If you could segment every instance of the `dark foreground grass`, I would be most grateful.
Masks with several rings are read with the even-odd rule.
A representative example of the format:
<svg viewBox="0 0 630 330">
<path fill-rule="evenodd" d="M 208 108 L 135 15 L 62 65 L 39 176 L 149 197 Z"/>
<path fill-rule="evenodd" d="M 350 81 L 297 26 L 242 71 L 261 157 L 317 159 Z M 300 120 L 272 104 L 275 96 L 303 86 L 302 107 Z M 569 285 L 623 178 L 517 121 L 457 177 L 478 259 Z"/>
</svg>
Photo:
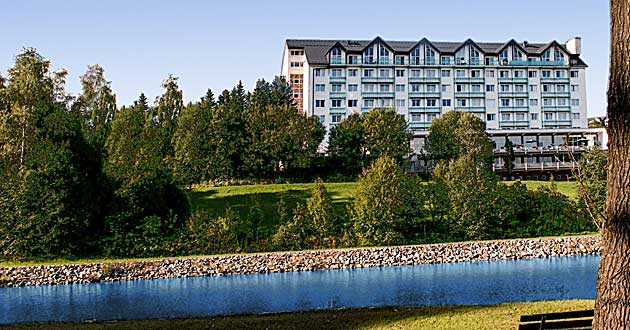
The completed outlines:
<svg viewBox="0 0 630 330">
<path fill-rule="evenodd" d="M 28 324 L 5 326 L 0 326 L 0 329 L 33 330 L 51 329 L 56 330 L 101 330 L 118 329 L 122 330 L 141 329 L 163 330 L 206 329 L 296 329 L 304 330 L 315 329 L 368 329 L 372 330 L 415 329 L 423 330 L 452 329 L 463 330 L 488 329 L 493 330 L 517 328 L 519 315 L 592 309 L 594 304 L 593 300 L 571 300 L 567 301 L 555 301 L 520 303 L 507 303 L 498 305 L 480 306 L 403 307 L 390 307 L 324 310 L 307 312 L 259 315 L 250 315 L 206 318 L 170 319 L 135 321 L 125 321 L 84 324 Z"/>
</svg>

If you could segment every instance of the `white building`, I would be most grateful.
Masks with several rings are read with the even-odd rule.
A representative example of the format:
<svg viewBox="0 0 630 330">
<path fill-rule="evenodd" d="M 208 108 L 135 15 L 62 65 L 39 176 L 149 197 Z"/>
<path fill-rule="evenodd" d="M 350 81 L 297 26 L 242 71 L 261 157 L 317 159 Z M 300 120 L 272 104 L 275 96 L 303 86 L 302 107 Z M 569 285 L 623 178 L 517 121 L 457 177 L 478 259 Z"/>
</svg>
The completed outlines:
<svg viewBox="0 0 630 330">
<path fill-rule="evenodd" d="M 281 73 L 290 83 L 299 109 L 307 115 L 316 115 L 327 128 L 340 122 L 351 113 L 366 112 L 375 107 L 393 108 L 406 119 L 414 133 L 413 150 L 420 152 L 431 121 L 452 110 L 471 112 L 485 122 L 488 131 L 493 138 L 510 135 L 523 136 L 527 134 L 544 138 L 526 139 L 539 148 L 569 144 L 573 141 L 591 141 L 605 148 L 605 137 L 585 138 L 585 135 L 602 134 L 588 129 L 585 75 L 587 66 L 581 58 L 581 38 L 575 37 L 562 44 L 556 41 L 541 43 L 518 42 L 512 39 L 506 42 L 476 42 L 470 39 L 463 42 L 441 42 L 424 39 L 417 41 L 387 41 L 378 37 L 372 40 L 326 40 L 292 39 L 285 42 Z M 526 147 L 525 138 L 520 138 L 519 146 Z M 557 138 L 548 139 L 546 133 Z M 504 146 L 497 141 L 497 148 Z"/>
</svg>

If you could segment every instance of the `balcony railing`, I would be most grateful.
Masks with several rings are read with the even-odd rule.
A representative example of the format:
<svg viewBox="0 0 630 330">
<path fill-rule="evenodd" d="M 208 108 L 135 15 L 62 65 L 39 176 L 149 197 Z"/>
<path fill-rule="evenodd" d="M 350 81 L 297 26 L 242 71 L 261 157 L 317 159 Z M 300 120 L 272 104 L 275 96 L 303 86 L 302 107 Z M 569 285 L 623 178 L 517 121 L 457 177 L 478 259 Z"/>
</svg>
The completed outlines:
<svg viewBox="0 0 630 330">
<path fill-rule="evenodd" d="M 502 77 L 498 78 L 498 80 L 499 83 L 526 83 L 528 82 L 528 78 L 524 77 L 513 77 L 509 78 L 505 77 L 501 78 Z"/>
<path fill-rule="evenodd" d="M 394 96 L 394 91 L 362 91 L 362 96 L 380 98 L 393 98 Z"/>
<path fill-rule="evenodd" d="M 550 105 L 543 105 L 542 108 L 543 111 L 570 111 L 570 105 L 554 105 L 556 106 Z"/>
<path fill-rule="evenodd" d="M 515 126 L 522 127 L 527 127 L 529 126 L 529 122 L 530 121 L 522 119 L 524 120 L 502 120 L 499 122 L 499 126 L 503 128 L 504 127 L 511 127 Z"/>
<path fill-rule="evenodd" d="M 514 61 L 510 61 L 508 65 L 513 66 L 565 66 L 568 64 L 562 61 L 550 61 L 528 60 L 512 60 Z"/>
<path fill-rule="evenodd" d="M 458 111 L 472 112 L 474 113 L 481 112 L 485 112 L 486 110 L 485 106 L 455 106 L 455 110 Z"/>
<path fill-rule="evenodd" d="M 524 91 L 499 91 L 499 96 L 502 97 L 528 97 L 528 92 Z"/>
<path fill-rule="evenodd" d="M 330 83 L 345 83 L 346 81 L 346 77 L 344 76 L 330 76 L 329 79 Z"/>
<path fill-rule="evenodd" d="M 567 97 L 567 99 L 570 95 L 570 93 L 568 92 L 543 92 L 540 94 L 544 97 Z"/>
<path fill-rule="evenodd" d="M 329 94 L 330 98 L 346 98 L 346 92 L 344 91 L 331 91 Z"/>
<path fill-rule="evenodd" d="M 530 108 L 526 105 L 516 105 L 512 106 L 499 106 L 499 111 L 502 112 L 527 112 L 529 109 Z"/>
<path fill-rule="evenodd" d="M 345 108 L 347 107 L 330 107 L 329 110 L 330 114 L 331 113 L 345 114 L 347 109 Z"/>
<path fill-rule="evenodd" d="M 455 97 L 485 97 L 485 92 L 481 91 L 457 91 L 453 94 L 455 94 Z"/>
<path fill-rule="evenodd" d="M 409 78 L 409 82 L 428 83 L 438 83 L 440 82 L 440 78 L 438 77 L 414 77 L 410 76 Z"/>
<path fill-rule="evenodd" d="M 345 63 L 345 58 L 341 56 L 333 56 L 335 57 L 331 57 L 330 63 L 336 65 L 344 65 Z"/>
<path fill-rule="evenodd" d="M 563 77 L 559 78 L 555 77 L 541 77 L 541 82 L 554 83 L 569 83 L 569 78 L 567 77 Z"/>
<path fill-rule="evenodd" d="M 441 112 L 441 108 L 437 106 L 430 107 L 424 106 L 410 106 L 409 109 L 410 112 L 416 112 L 435 113 L 439 113 Z"/>
<path fill-rule="evenodd" d="M 482 83 L 485 81 L 483 77 L 455 77 L 454 79 L 457 84 L 457 82 L 466 83 Z"/>
<path fill-rule="evenodd" d="M 413 66 L 432 66 L 437 65 L 437 62 L 434 60 L 436 59 L 428 59 L 430 60 L 415 58 L 410 58 L 410 65 Z"/>
</svg>

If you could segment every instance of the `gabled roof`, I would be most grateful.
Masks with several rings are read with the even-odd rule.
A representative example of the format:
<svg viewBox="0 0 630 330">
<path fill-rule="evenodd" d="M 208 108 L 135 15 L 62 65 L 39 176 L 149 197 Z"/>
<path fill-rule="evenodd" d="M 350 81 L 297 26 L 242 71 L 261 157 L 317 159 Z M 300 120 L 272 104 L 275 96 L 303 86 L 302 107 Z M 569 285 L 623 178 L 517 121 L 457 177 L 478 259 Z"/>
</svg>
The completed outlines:
<svg viewBox="0 0 630 330">
<path fill-rule="evenodd" d="M 434 45 L 425 37 L 422 38 L 422 39 L 412 46 L 409 50 L 409 52 L 416 48 L 422 44 L 426 44 L 430 46 L 439 52 L 439 49 Z"/>
<path fill-rule="evenodd" d="M 485 51 L 471 39 L 469 38 L 458 46 L 453 52 L 456 53 L 462 48 L 467 45 L 472 45 L 476 47 L 478 49 L 485 53 Z"/>
<path fill-rule="evenodd" d="M 496 53 L 498 54 L 502 51 L 507 47 L 511 45 L 514 45 L 521 49 L 526 55 L 528 53 L 524 46 L 516 42 L 515 39 L 511 39 L 502 45 L 501 47 L 497 48 Z"/>
<path fill-rule="evenodd" d="M 439 41 L 430 41 L 426 38 L 423 38 L 419 41 L 395 41 L 385 40 L 380 37 L 377 37 L 371 40 L 331 40 L 309 39 L 289 39 L 285 41 L 288 48 L 297 49 L 304 49 L 307 60 L 311 65 L 324 65 L 329 64 L 326 56 L 332 47 L 336 46 L 340 46 L 348 53 L 354 53 L 358 54 L 362 53 L 364 49 L 376 42 L 381 42 L 392 51 L 396 54 L 408 54 L 414 48 L 423 42 L 428 43 L 442 55 L 453 55 L 458 49 L 467 44 L 473 44 L 482 51 L 485 55 L 495 55 L 507 45 L 512 44 L 518 45 L 527 55 L 539 56 L 545 50 L 549 47 L 555 45 L 559 47 L 566 53 L 571 55 L 571 59 L 575 59 L 581 65 L 586 65 L 579 57 L 579 55 L 574 55 L 567 51 L 565 46 L 559 43 L 555 40 L 547 43 L 533 43 L 525 42 L 519 43 L 513 39 L 506 42 L 476 42 L 471 39 L 461 42 Z"/>
<path fill-rule="evenodd" d="M 361 50 L 363 51 L 368 48 L 377 43 L 383 44 L 385 46 L 392 52 L 395 52 L 395 50 L 385 41 L 379 36 L 377 36 Z"/>
</svg>

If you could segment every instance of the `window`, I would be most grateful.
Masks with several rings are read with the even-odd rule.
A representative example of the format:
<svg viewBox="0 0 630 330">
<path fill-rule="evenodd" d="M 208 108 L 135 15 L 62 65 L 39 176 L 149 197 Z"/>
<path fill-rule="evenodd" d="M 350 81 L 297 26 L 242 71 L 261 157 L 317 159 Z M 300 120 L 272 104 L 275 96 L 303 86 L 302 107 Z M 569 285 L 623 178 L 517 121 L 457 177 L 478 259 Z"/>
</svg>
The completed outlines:
<svg viewBox="0 0 630 330">
<path fill-rule="evenodd" d="M 442 56 L 441 59 L 441 64 L 444 65 L 450 65 L 451 59 L 450 57 L 446 56 Z"/>
<path fill-rule="evenodd" d="M 471 106 L 475 107 L 479 107 L 483 106 L 481 98 L 473 98 L 475 99 L 471 99 L 470 102 Z"/>
<path fill-rule="evenodd" d="M 579 120 L 580 118 L 580 113 L 572 113 L 572 119 L 575 120 Z"/>
<path fill-rule="evenodd" d="M 405 56 L 397 55 L 395 57 L 395 64 L 400 65 L 404 65 L 405 63 Z"/>
<path fill-rule="evenodd" d="M 363 91 L 366 92 L 374 92 L 375 90 L 375 84 L 364 84 L 362 85 L 363 87 Z"/>
<path fill-rule="evenodd" d="M 363 103 L 364 107 L 369 108 L 375 107 L 374 106 L 374 100 L 364 100 Z"/>
<path fill-rule="evenodd" d="M 405 99 L 396 99 L 396 107 L 405 107 Z"/>
<path fill-rule="evenodd" d="M 390 92 L 390 85 L 388 84 L 382 84 L 380 85 L 379 86 L 379 91 L 382 92 Z"/>
<path fill-rule="evenodd" d="M 411 106 L 414 107 L 421 107 L 421 99 L 411 99 Z"/>
<path fill-rule="evenodd" d="M 536 92 L 537 90 L 537 85 L 529 85 L 529 91 L 532 92 Z"/>
<path fill-rule="evenodd" d="M 537 71 L 529 71 L 528 74 L 529 78 L 536 78 L 537 76 Z"/>
<path fill-rule="evenodd" d="M 348 100 L 348 107 L 353 108 L 357 107 L 358 103 L 358 100 L 354 99 L 355 100 Z"/>
<path fill-rule="evenodd" d="M 555 77 L 558 78 L 562 78 L 566 77 L 566 72 L 562 70 L 556 70 L 555 73 Z"/>
<path fill-rule="evenodd" d="M 556 91 L 559 92 L 566 92 L 566 87 L 568 86 L 564 85 L 558 84 L 560 85 L 556 85 Z"/>
<path fill-rule="evenodd" d="M 495 90 L 495 85 L 486 85 L 486 92 L 494 92 Z"/>
<path fill-rule="evenodd" d="M 500 73 L 499 77 L 502 78 L 508 78 L 509 76 L 509 71 L 505 70 L 502 70 L 498 73 Z"/>
<path fill-rule="evenodd" d="M 325 90 L 325 84 L 316 84 L 315 87 L 315 91 L 320 92 L 324 92 Z"/>
<path fill-rule="evenodd" d="M 524 85 L 515 85 L 514 87 L 514 91 L 517 92 L 524 92 Z"/>
<path fill-rule="evenodd" d="M 426 114 L 426 118 L 427 122 L 431 122 L 439 116 L 436 114 Z"/>
<path fill-rule="evenodd" d="M 525 100 L 523 99 L 515 99 L 515 106 L 521 107 L 525 106 Z"/>
<path fill-rule="evenodd" d="M 421 77 L 421 71 L 419 70 L 411 70 L 411 76 L 414 77 Z"/>
<path fill-rule="evenodd" d="M 495 77 L 495 71 L 493 70 L 487 70 L 486 73 L 486 77 L 491 78 Z"/>
<path fill-rule="evenodd" d="M 553 112 L 545 112 L 544 115 L 544 119 L 547 120 L 553 120 L 554 116 Z"/>
<path fill-rule="evenodd" d="M 444 77 L 450 77 L 451 70 L 441 70 L 441 76 Z"/>
<path fill-rule="evenodd" d="M 354 92 L 358 91 L 358 85 L 356 84 L 349 84 L 348 87 L 348 91 L 350 92 Z"/>
<path fill-rule="evenodd" d="M 432 78 L 437 76 L 436 74 L 436 70 L 430 69 L 432 70 L 426 70 L 426 77 L 428 77 Z"/>
<path fill-rule="evenodd" d="M 325 69 L 315 69 L 314 71 L 314 75 L 317 76 L 325 76 Z"/>
<path fill-rule="evenodd" d="M 571 101 L 571 105 L 574 106 L 579 106 L 580 104 L 579 99 L 572 99 Z"/>
<path fill-rule="evenodd" d="M 320 115 L 319 118 L 320 123 L 324 123 L 325 121 L 325 115 Z"/>
<path fill-rule="evenodd" d="M 461 77 L 466 77 L 466 71 L 464 70 L 456 70 L 456 77 L 463 78 Z"/>
<path fill-rule="evenodd" d="M 545 61 L 546 62 L 551 61 L 551 48 L 547 50 L 541 55 L 541 61 Z"/>
<path fill-rule="evenodd" d="M 553 90 L 553 85 L 547 84 L 543 84 L 542 87 L 543 87 L 542 91 L 545 92 L 552 92 Z"/>
<path fill-rule="evenodd" d="M 517 47 L 513 47 L 512 59 L 516 61 L 522 61 L 523 59 L 523 54 Z"/>
<path fill-rule="evenodd" d="M 332 120 L 331 122 L 334 123 L 340 123 L 342 120 L 342 115 L 338 114 L 335 114 L 331 116 Z"/>
<path fill-rule="evenodd" d="M 567 120 L 568 118 L 567 113 L 563 112 L 559 112 L 558 115 L 558 119 L 561 120 Z"/>
<path fill-rule="evenodd" d="M 544 98 L 543 101 L 543 105 L 546 106 L 553 106 L 553 99 L 549 98 Z"/>
<path fill-rule="evenodd" d="M 403 84 L 399 84 L 395 86 L 396 93 L 397 92 L 404 92 L 405 90 L 405 85 Z"/>
<path fill-rule="evenodd" d="M 515 118 L 515 120 L 520 121 L 526 120 L 525 119 L 525 113 L 516 113 Z"/>
<path fill-rule="evenodd" d="M 331 76 L 334 77 L 342 77 L 343 75 L 342 69 L 331 69 Z"/>
<path fill-rule="evenodd" d="M 436 107 L 436 103 L 437 105 L 436 99 L 427 99 L 426 102 L 427 107 Z"/>
<path fill-rule="evenodd" d="M 480 63 L 480 58 L 479 51 L 478 51 L 471 46 L 470 49 L 470 64 L 473 65 L 479 65 Z"/>
<path fill-rule="evenodd" d="M 567 103 L 567 99 L 563 98 L 558 98 L 557 101 L 557 106 L 566 106 L 568 102 Z"/>
<path fill-rule="evenodd" d="M 573 78 L 578 78 L 579 76 L 579 72 L 577 71 L 571 71 L 570 73 L 570 77 Z"/>
<path fill-rule="evenodd" d="M 367 49 L 366 49 L 363 54 L 364 63 L 369 64 L 374 64 L 375 62 L 374 49 L 375 48 L 371 47 Z"/>
<path fill-rule="evenodd" d="M 530 115 L 530 119 L 533 120 L 538 120 L 538 115 L 537 113 L 533 113 L 531 114 Z"/>
<path fill-rule="evenodd" d="M 435 63 L 435 51 L 426 46 L 425 53 L 425 64 L 428 65 L 434 65 Z"/>
<path fill-rule="evenodd" d="M 348 58 L 348 64 L 359 64 L 359 56 L 357 55 L 349 55 Z"/>
<path fill-rule="evenodd" d="M 316 100 L 315 102 L 315 106 L 319 108 L 325 107 L 325 100 Z"/>
<path fill-rule="evenodd" d="M 482 75 L 481 74 L 480 70 L 471 70 L 471 74 L 470 76 L 474 78 L 478 78 Z"/>
<path fill-rule="evenodd" d="M 342 90 L 342 85 L 338 84 L 333 84 L 331 87 L 331 91 L 334 92 L 341 92 Z"/>
<path fill-rule="evenodd" d="M 441 91 L 444 92 L 450 92 L 451 90 L 451 86 L 447 84 L 443 84 L 445 85 L 441 85 Z"/>
<path fill-rule="evenodd" d="M 421 122 L 422 120 L 422 114 L 420 114 L 412 113 L 411 116 L 411 122 Z"/>
<path fill-rule="evenodd" d="M 304 51 L 302 50 L 291 50 L 289 55 L 296 56 L 304 55 Z"/>
<path fill-rule="evenodd" d="M 404 76 L 405 71 L 403 70 L 398 70 L 397 68 L 396 73 L 396 77 L 404 77 L 405 75 Z"/>
<path fill-rule="evenodd" d="M 443 99 L 442 102 L 442 106 L 446 107 L 450 107 L 451 105 L 451 99 Z"/>
<path fill-rule="evenodd" d="M 511 119 L 511 115 L 508 113 L 505 113 L 501 114 L 501 120 L 504 121 L 510 121 Z"/>
<path fill-rule="evenodd" d="M 437 85 L 427 85 L 426 90 L 428 92 L 435 92 L 437 91 L 436 86 Z"/>
<path fill-rule="evenodd" d="M 471 85 L 471 92 L 481 92 L 481 85 L 475 84 L 476 85 Z"/>
<path fill-rule="evenodd" d="M 495 121 L 496 119 L 496 114 L 486 114 L 486 120 L 489 121 Z"/>
<path fill-rule="evenodd" d="M 419 84 L 411 84 L 411 91 L 414 92 L 420 92 L 421 90 L 421 85 Z"/>
<path fill-rule="evenodd" d="M 500 52 L 499 57 L 499 61 L 501 65 L 507 65 L 508 59 L 508 48 L 506 48 Z"/>
<path fill-rule="evenodd" d="M 538 106 L 538 99 L 530 99 L 529 101 L 529 105 L 532 106 Z"/>
<path fill-rule="evenodd" d="M 457 106 L 460 107 L 466 107 L 467 101 L 466 99 L 457 99 Z"/>
<path fill-rule="evenodd" d="M 545 70 L 543 71 L 542 72 L 542 78 L 550 78 L 551 76 L 551 71 L 549 70 Z"/>
<path fill-rule="evenodd" d="M 342 100 L 340 99 L 335 99 L 331 100 L 331 107 L 334 108 L 338 108 L 342 107 Z"/>
<path fill-rule="evenodd" d="M 488 99 L 487 101 L 486 99 L 486 105 L 489 107 L 495 107 L 496 105 L 496 100 L 492 99 Z"/>
<path fill-rule="evenodd" d="M 523 78 L 524 76 L 524 71 L 520 70 L 516 70 L 515 72 L 514 70 L 514 77 L 517 78 Z"/>
<path fill-rule="evenodd" d="M 555 60 L 556 61 L 563 62 L 564 60 L 564 54 L 557 48 L 555 48 L 554 56 Z"/>
<path fill-rule="evenodd" d="M 509 92 L 510 90 L 510 85 L 505 84 L 501 84 L 503 85 L 500 85 L 500 91 L 503 92 Z"/>
<path fill-rule="evenodd" d="M 366 77 L 373 77 L 374 75 L 374 70 L 372 69 L 364 69 L 363 72 L 363 76 Z"/>
<path fill-rule="evenodd" d="M 303 67 L 303 62 L 299 61 L 293 61 L 290 63 L 290 67 Z"/>
<path fill-rule="evenodd" d="M 578 92 L 579 90 L 579 86 L 577 85 L 571 85 L 571 92 Z"/>
<path fill-rule="evenodd" d="M 456 86 L 456 91 L 459 92 L 465 92 L 467 91 L 466 86 L 468 85 L 464 85 L 458 84 Z"/>
<path fill-rule="evenodd" d="M 388 69 L 380 69 L 379 72 L 379 77 L 390 77 L 390 70 Z"/>
<path fill-rule="evenodd" d="M 510 105 L 510 99 L 501 99 L 501 106 L 504 107 L 509 107 Z"/>
<path fill-rule="evenodd" d="M 413 49 L 410 55 L 410 61 L 412 65 L 419 65 L 420 63 L 420 47 Z"/>
<path fill-rule="evenodd" d="M 358 70 L 356 69 L 348 69 L 348 76 L 353 77 L 357 76 L 358 74 Z"/>
</svg>

